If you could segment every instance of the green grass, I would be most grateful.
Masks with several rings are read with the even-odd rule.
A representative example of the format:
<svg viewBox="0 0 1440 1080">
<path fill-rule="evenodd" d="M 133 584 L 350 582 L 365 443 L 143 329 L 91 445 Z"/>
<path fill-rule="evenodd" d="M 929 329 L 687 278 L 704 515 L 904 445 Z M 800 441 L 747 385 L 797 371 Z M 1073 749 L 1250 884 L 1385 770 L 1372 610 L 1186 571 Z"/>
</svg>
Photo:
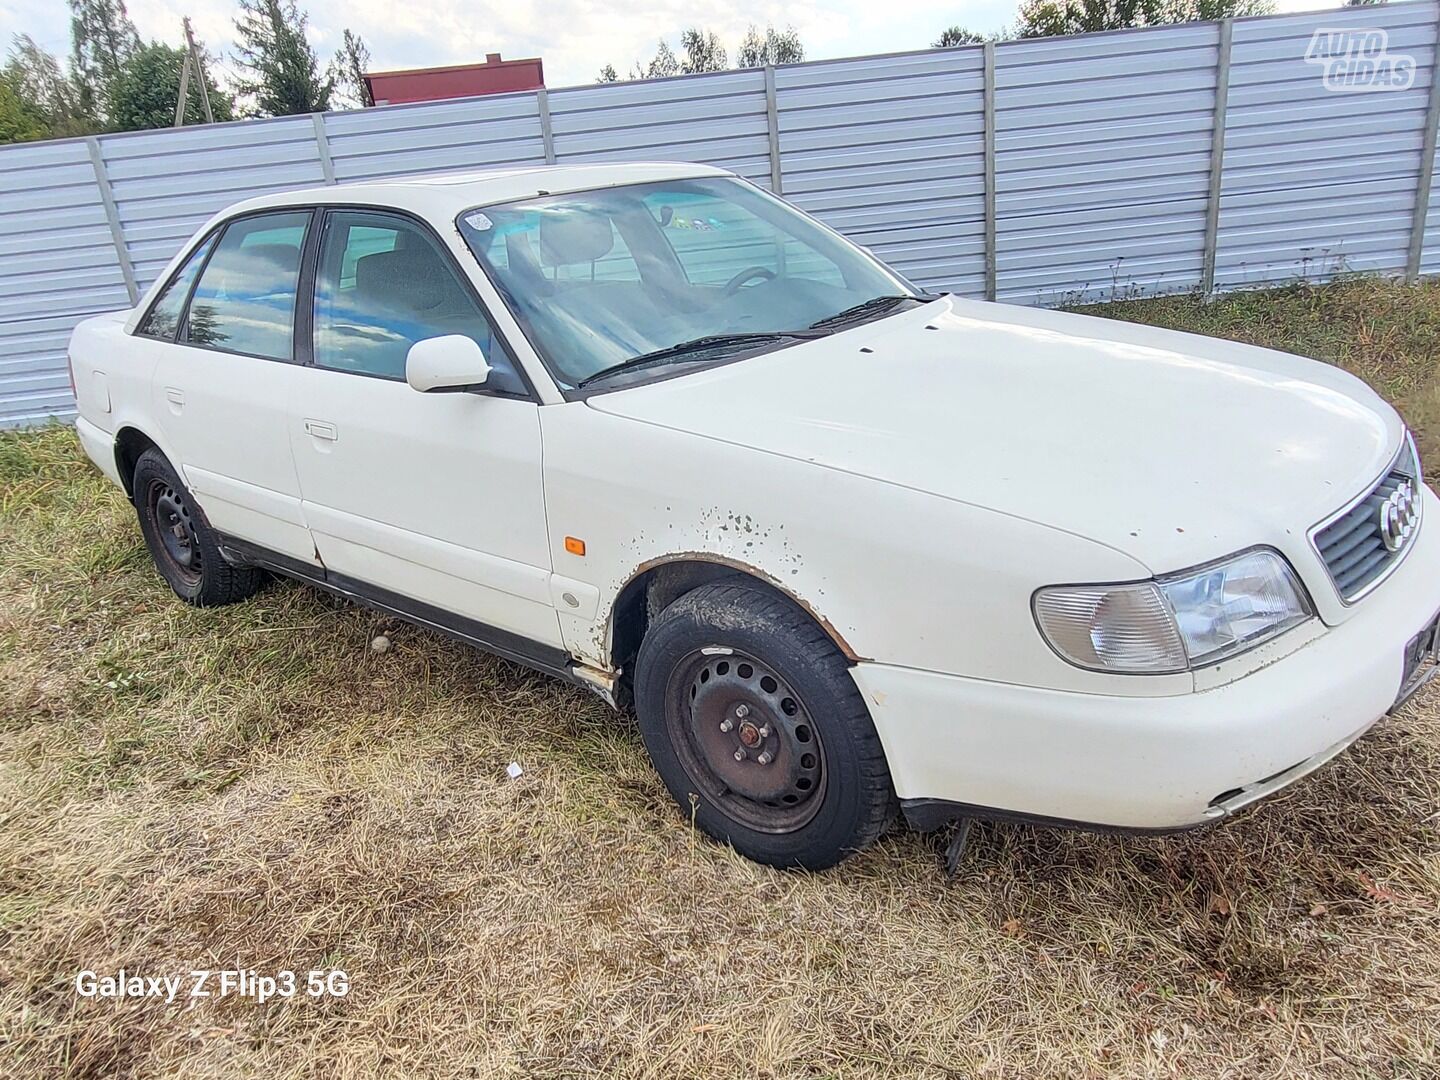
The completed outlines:
<svg viewBox="0 0 1440 1080">
<path fill-rule="evenodd" d="M 936 839 L 898 832 L 831 874 L 786 874 L 758 867 L 692 833 L 653 774 L 634 728 L 587 694 L 295 585 L 276 583 L 247 605 L 202 612 L 176 603 L 151 570 L 129 506 L 84 460 L 69 430 L 0 435 L 0 1072 L 5 1077 L 335 1076 L 920 1077 L 1432 1077 L 1440 1073 L 1440 697 L 1432 690 L 1323 771 L 1217 830 L 1165 839 L 1108 837 L 1008 825 L 980 826 L 958 881 L 941 878 Z M 1116 304 L 1102 313 L 1308 353 L 1356 371 L 1398 404 L 1439 461 L 1440 290 L 1357 279 L 1326 288 Z M 165 974 L 239 965 L 265 970 L 343 966 L 352 992 L 340 1000 L 202 1001 L 193 1008 L 80 1001 L 71 986 L 80 967 Z M 384 629 L 395 647 L 376 655 L 368 642 Z"/>
</svg>

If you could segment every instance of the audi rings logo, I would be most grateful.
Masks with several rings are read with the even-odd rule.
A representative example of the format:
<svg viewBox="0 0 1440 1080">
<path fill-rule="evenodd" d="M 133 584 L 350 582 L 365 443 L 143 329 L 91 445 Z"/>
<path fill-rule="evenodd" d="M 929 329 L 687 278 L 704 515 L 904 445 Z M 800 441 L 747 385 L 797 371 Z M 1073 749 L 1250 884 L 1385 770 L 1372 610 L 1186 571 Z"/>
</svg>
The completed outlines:
<svg viewBox="0 0 1440 1080">
<path fill-rule="evenodd" d="M 1381 535 L 1386 549 L 1397 554 L 1409 544 L 1418 526 L 1420 515 L 1420 501 L 1410 480 L 1406 480 L 1382 502 L 1379 511 L 1379 522 Z"/>
</svg>

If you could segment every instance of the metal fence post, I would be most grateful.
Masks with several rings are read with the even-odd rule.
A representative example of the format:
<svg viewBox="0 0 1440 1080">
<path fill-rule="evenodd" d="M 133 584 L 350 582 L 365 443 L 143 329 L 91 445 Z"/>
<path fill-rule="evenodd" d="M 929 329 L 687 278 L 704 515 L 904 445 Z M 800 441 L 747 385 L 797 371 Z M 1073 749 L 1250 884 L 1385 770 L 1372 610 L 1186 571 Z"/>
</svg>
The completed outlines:
<svg viewBox="0 0 1440 1080">
<path fill-rule="evenodd" d="M 985 299 L 993 301 L 997 298 L 998 279 L 996 203 L 995 59 L 995 42 L 987 41 L 983 46 L 984 199 L 984 247 Z"/>
<path fill-rule="evenodd" d="M 85 140 L 122 276 L 131 305 L 139 303 L 139 290 L 118 214 L 117 208 L 99 144 L 95 136 L 87 136 Z"/>
<path fill-rule="evenodd" d="M 778 122 L 778 108 L 774 65 L 767 64 L 764 68 L 764 77 L 771 186 L 773 192 L 777 195 L 783 194 L 783 177 Z"/>
<path fill-rule="evenodd" d="M 1406 280 L 1413 283 L 1419 278 L 1432 188 L 1437 144 L 1437 129 L 1440 125 L 1440 5 L 1437 5 L 1437 17 L 1435 25 L 1435 45 L 1432 54 L 1431 78 L 1417 181 L 1416 199 L 1413 211 L 1411 232 L 1406 265 Z"/>
<path fill-rule="evenodd" d="M 543 87 L 537 90 L 537 104 L 545 163 L 550 166 L 556 163 L 552 123 L 548 100 L 548 91 Z"/>
<path fill-rule="evenodd" d="M 319 158 L 325 183 L 333 186 L 336 182 L 336 177 L 324 122 L 323 113 L 311 113 Z"/>
<path fill-rule="evenodd" d="M 1227 18 L 1219 22 L 1218 33 L 1215 96 L 1212 124 L 1211 152 L 1202 261 L 1201 292 L 1208 297 L 1214 294 L 1214 285 L 1222 188 L 1233 33 L 1233 21 Z"/>
</svg>

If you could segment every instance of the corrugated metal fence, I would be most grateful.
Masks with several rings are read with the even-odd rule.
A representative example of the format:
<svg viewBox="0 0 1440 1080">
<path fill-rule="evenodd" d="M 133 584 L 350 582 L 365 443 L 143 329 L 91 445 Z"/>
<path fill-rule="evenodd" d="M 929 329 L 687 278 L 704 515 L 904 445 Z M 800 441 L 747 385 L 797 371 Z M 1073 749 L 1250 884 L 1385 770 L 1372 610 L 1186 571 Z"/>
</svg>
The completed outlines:
<svg viewBox="0 0 1440 1080">
<path fill-rule="evenodd" d="M 63 349 L 71 326 L 89 314 L 130 305 L 204 219 L 235 200 L 272 190 L 401 174 L 554 162 L 677 159 L 717 164 L 776 190 L 869 248 L 921 285 L 971 296 L 1046 304 L 1197 289 L 1229 289 L 1358 270 L 1410 275 L 1440 272 L 1440 197 L 1433 184 L 1440 87 L 1432 78 L 1440 4 L 1422 2 L 820 62 L 734 72 L 0 148 L 0 425 L 27 423 L 71 411 Z M 1317 28 L 1385 30 L 1390 54 L 1413 59 L 1414 81 L 1405 89 L 1333 91 L 1307 53 Z"/>
</svg>

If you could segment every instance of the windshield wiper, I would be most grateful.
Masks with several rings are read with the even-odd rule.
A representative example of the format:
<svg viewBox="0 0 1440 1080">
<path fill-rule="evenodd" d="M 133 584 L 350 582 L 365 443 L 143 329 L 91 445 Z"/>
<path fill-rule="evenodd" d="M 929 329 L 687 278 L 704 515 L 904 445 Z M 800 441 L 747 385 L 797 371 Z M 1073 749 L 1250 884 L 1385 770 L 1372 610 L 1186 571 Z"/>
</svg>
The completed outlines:
<svg viewBox="0 0 1440 1080">
<path fill-rule="evenodd" d="M 893 294 L 874 297 L 810 324 L 809 329 L 815 330 L 834 328 L 850 322 L 857 321 L 873 314 L 888 313 L 905 301 L 914 301 L 918 304 L 927 303 L 939 297 L 927 294 Z"/>
<path fill-rule="evenodd" d="M 693 358 L 699 355 L 728 348 L 791 339 L 806 340 L 824 336 L 807 330 L 791 331 L 753 332 L 707 335 L 637 356 L 602 369 L 576 383 L 580 388 L 616 374 L 655 364 Z"/>
</svg>

